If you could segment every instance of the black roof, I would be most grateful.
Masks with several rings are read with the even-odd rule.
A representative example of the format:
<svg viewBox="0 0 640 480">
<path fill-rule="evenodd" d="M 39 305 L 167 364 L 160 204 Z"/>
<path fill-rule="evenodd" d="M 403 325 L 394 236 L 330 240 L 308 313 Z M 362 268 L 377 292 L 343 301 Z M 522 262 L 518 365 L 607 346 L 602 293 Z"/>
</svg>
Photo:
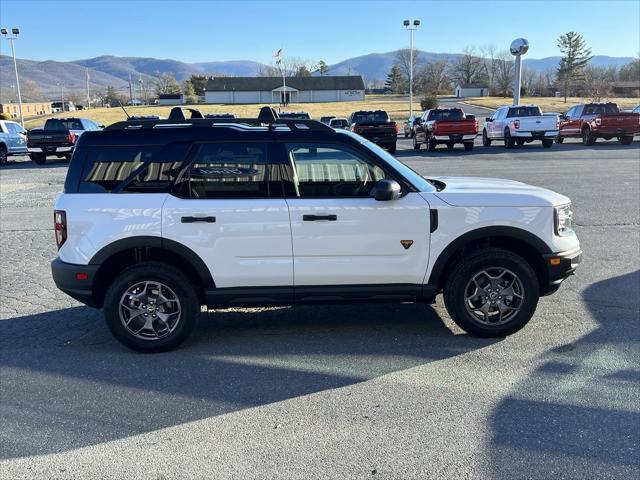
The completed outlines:
<svg viewBox="0 0 640 480">
<path fill-rule="evenodd" d="M 285 82 L 287 87 L 291 87 L 301 91 L 308 90 L 364 90 L 364 82 L 361 76 L 317 76 L 315 77 L 285 77 Z M 283 83 L 282 77 L 213 77 L 208 80 L 206 87 L 206 91 L 270 91 L 281 87 Z"/>
</svg>

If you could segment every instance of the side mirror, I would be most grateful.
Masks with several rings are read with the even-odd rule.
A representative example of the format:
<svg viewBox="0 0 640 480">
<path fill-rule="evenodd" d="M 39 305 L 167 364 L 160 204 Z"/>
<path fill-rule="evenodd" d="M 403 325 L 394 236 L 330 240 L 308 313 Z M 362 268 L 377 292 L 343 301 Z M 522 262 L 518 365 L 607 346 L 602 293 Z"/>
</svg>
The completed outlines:
<svg viewBox="0 0 640 480">
<path fill-rule="evenodd" d="M 401 188 L 399 184 L 395 180 L 387 179 L 383 179 L 376 182 L 374 186 L 374 197 L 376 201 L 389 201 L 398 199 L 401 195 Z"/>
<path fill-rule="evenodd" d="M 98 124 L 99 127 L 103 129 L 106 128 L 104 124 Z"/>
<path fill-rule="evenodd" d="M 561 121 L 567 120 L 567 116 L 565 114 L 561 114 L 558 116 Z"/>
<path fill-rule="evenodd" d="M 485 122 L 492 122 L 492 118 L 490 117 L 486 117 L 485 120 Z"/>
</svg>

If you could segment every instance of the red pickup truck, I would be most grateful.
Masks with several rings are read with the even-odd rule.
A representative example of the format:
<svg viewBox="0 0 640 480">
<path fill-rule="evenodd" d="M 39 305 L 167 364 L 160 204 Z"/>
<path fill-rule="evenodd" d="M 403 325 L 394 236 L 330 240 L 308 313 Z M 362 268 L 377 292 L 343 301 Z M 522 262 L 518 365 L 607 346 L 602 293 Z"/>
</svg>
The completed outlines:
<svg viewBox="0 0 640 480">
<path fill-rule="evenodd" d="M 414 127 L 413 146 L 415 150 L 420 149 L 422 144 L 425 143 L 428 151 L 433 151 L 438 144 L 446 144 L 448 149 L 452 149 L 456 143 L 463 143 L 465 151 L 473 151 L 474 141 L 477 135 L 478 127 L 478 123 L 474 116 L 466 115 L 460 108 L 449 108 L 447 109 L 432 109 L 426 111 L 414 121 Z"/>
<path fill-rule="evenodd" d="M 640 114 L 631 112 L 621 112 L 617 104 L 613 103 L 589 103 L 576 105 L 560 117 L 559 133 L 556 142 L 561 144 L 565 138 L 572 137 L 582 138 L 583 145 L 592 146 L 598 138 L 610 139 L 616 137 L 624 146 L 632 143 L 634 135 L 640 133 Z"/>
</svg>

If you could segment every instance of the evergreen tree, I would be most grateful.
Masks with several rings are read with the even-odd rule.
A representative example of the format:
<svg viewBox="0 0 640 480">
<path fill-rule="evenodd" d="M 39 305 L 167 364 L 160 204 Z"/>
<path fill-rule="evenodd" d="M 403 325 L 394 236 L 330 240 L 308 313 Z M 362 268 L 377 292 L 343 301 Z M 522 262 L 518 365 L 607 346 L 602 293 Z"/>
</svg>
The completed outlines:
<svg viewBox="0 0 640 480">
<path fill-rule="evenodd" d="M 557 80 L 562 86 L 564 98 L 566 104 L 569 89 L 574 82 L 583 78 L 583 73 L 585 68 L 592 57 L 592 53 L 591 49 L 587 47 L 583 37 L 575 32 L 571 31 L 562 35 L 558 39 L 558 47 L 563 55 L 560 61 L 557 72 Z"/>
<path fill-rule="evenodd" d="M 403 93 L 406 89 L 406 83 L 404 77 L 400 68 L 398 65 L 394 65 L 391 69 L 389 73 L 385 82 L 385 87 L 389 88 L 393 93 Z"/>
<path fill-rule="evenodd" d="M 329 66 L 322 60 L 320 60 L 317 65 L 318 71 L 321 74 L 319 75 L 324 75 L 328 73 L 329 71 Z"/>
<path fill-rule="evenodd" d="M 184 83 L 183 88 L 183 92 L 185 96 L 186 100 L 186 103 L 190 104 L 194 104 L 197 103 L 196 93 L 195 88 L 191 80 L 186 80 Z"/>
</svg>

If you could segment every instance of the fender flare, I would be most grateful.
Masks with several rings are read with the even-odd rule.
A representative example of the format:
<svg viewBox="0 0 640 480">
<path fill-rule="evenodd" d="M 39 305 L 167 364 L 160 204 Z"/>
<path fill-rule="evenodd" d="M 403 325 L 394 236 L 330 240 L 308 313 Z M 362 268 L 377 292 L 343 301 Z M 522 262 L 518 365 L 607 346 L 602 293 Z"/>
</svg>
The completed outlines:
<svg viewBox="0 0 640 480">
<path fill-rule="evenodd" d="M 472 230 L 461 235 L 451 242 L 439 255 L 435 262 L 430 274 L 428 284 L 437 285 L 449 260 L 453 257 L 453 255 L 467 244 L 474 241 L 485 239 L 491 237 L 509 237 L 523 242 L 529 245 L 542 255 L 553 253 L 548 245 L 539 237 L 523 229 L 509 226 L 490 226 Z"/>
<path fill-rule="evenodd" d="M 104 247 L 94 254 L 89 263 L 91 265 L 101 265 L 114 255 L 124 251 L 136 248 L 155 248 L 172 252 L 185 260 L 198 274 L 204 288 L 215 288 L 215 284 L 210 271 L 204 262 L 193 250 L 178 242 L 157 236 L 136 236 L 118 240 Z"/>
</svg>

